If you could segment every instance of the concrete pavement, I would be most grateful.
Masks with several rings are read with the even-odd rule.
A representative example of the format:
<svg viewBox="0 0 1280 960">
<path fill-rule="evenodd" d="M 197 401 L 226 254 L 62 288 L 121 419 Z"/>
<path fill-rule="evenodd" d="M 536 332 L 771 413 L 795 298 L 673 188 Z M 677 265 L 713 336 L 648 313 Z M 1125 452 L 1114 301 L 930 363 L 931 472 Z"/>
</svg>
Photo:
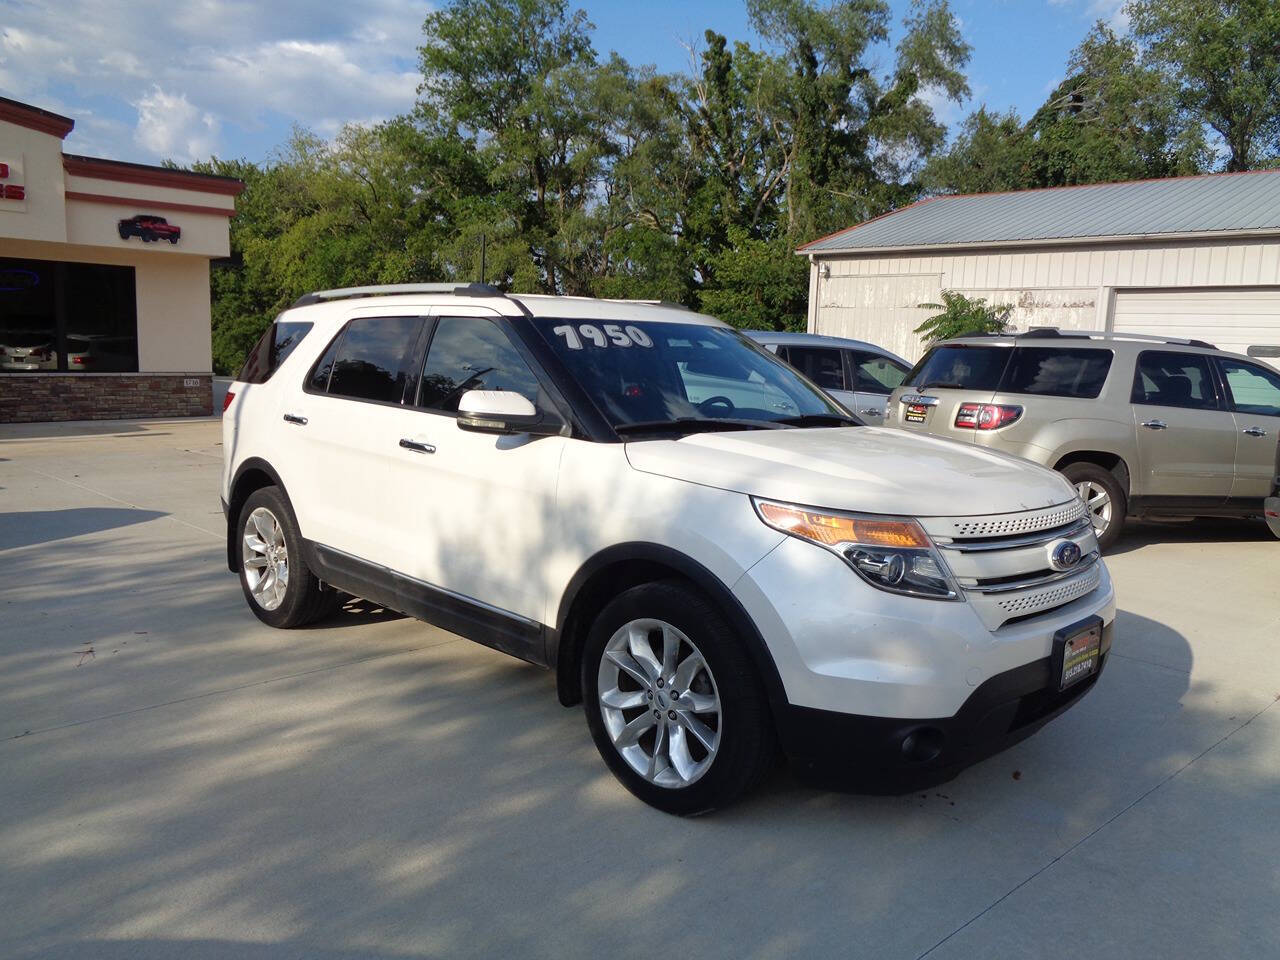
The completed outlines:
<svg viewBox="0 0 1280 960">
<path fill-rule="evenodd" d="M 1250 524 L 1155 524 L 1131 531 L 1109 559 L 1122 608 L 1113 660 L 1100 684 L 1079 706 L 1021 745 L 924 794 L 874 799 L 808 790 L 782 772 L 745 803 L 707 818 L 679 821 L 643 807 L 613 781 L 597 757 L 580 712 L 557 706 L 551 675 L 419 623 L 354 603 L 333 620 L 302 631 L 271 632 L 250 615 L 226 566 L 217 484 L 221 439 L 216 421 L 0 426 L 0 943 L 3 956 L 122 958 L 590 957 L 713 956 L 1036 957 L 1273 956 L 1280 939 L 1280 705 L 1278 543 Z"/>
</svg>

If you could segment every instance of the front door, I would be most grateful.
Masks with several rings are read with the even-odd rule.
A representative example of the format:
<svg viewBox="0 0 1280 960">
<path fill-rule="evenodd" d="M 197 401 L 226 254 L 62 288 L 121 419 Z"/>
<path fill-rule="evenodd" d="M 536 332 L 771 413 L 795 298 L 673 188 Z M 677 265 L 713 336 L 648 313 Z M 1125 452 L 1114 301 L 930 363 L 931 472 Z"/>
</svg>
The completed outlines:
<svg viewBox="0 0 1280 960">
<path fill-rule="evenodd" d="M 542 623 L 547 587 L 543 575 L 547 553 L 556 549 L 553 537 L 558 467 L 567 439 L 561 436 L 495 435 L 464 431 L 456 425 L 458 402 L 467 390 L 512 390 L 525 396 L 539 409 L 561 416 L 518 347 L 490 315 L 457 315 L 467 308 L 451 308 L 435 319 L 416 400 L 418 422 L 410 439 L 429 448 L 418 456 L 411 510 L 402 534 L 414 543 L 412 565 L 403 571 L 421 581 L 533 621 Z"/>
<path fill-rule="evenodd" d="M 1278 468 L 1277 447 L 1280 434 L 1280 374 L 1261 365 L 1220 357 L 1219 362 L 1235 421 L 1237 450 L 1235 476 L 1231 494 L 1233 498 L 1255 499 L 1268 497 L 1274 490 Z"/>
<path fill-rule="evenodd" d="M 902 383 L 909 370 L 889 358 L 866 351 L 846 350 L 847 376 L 855 391 L 856 413 L 872 426 L 883 424 L 889 394 Z"/>
<path fill-rule="evenodd" d="M 1186 499 L 1188 508 L 1224 502 L 1231 493 L 1235 470 L 1236 433 L 1233 417 L 1216 388 L 1208 356 L 1192 352 L 1146 351 L 1140 353 L 1131 397 L 1139 465 L 1133 480 L 1133 493 L 1145 497 Z"/>
</svg>

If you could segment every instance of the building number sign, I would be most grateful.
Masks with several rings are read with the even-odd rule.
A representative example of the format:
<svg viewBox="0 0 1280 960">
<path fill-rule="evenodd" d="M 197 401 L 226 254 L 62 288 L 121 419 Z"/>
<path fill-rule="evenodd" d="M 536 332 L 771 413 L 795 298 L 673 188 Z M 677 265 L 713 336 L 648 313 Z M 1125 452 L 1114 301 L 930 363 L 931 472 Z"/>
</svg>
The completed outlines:
<svg viewBox="0 0 1280 960">
<path fill-rule="evenodd" d="M 25 200 L 25 186 L 7 182 L 11 174 L 10 164 L 0 161 L 0 199 L 20 201 Z"/>
</svg>

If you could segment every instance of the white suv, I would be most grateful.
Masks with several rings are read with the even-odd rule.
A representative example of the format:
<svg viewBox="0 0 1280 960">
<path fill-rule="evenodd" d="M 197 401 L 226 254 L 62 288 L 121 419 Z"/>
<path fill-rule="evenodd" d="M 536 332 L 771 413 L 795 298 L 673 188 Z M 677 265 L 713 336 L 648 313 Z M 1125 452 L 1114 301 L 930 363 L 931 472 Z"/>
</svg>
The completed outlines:
<svg viewBox="0 0 1280 960">
<path fill-rule="evenodd" d="M 667 812 L 696 813 L 728 802 L 764 776 L 780 746 L 800 771 L 863 787 L 901 789 L 939 780 L 1037 729 L 1092 688 L 1108 656 L 1115 612 L 1114 592 L 1082 503 L 1061 475 L 1003 454 L 855 423 L 799 372 L 717 320 L 663 304 L 505 295 L 493 287 L 418 285 L 329 291 L 303 297 L 268 330 L 227 399 L 224 426 L 228 560 L 255 615 L 275 627 L 296 627 L 332 611 L 343 593 L 358 595 L 555 671 L 561 703 L 584 702 L 588 726 L 606 764 L 635 795 Z"/>
</svg>

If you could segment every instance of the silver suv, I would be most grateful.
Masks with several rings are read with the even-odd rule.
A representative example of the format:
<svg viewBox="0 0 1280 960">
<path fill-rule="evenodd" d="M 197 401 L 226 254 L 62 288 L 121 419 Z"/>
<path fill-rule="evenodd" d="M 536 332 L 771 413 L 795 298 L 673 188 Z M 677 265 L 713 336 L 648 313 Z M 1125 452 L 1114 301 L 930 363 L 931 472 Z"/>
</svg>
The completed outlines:
<svg viewBox="0 0 1280 960">
<path fill-rule="evenodd" d="M 871 425 L 881 425 L 889 393 L 902 383 L 911 366 L 909 362 L 872 343 L 858 340 L 803 333 L 760 331 L 745 331 L 746 335 L 797 369 L 846 408 Z"/>
<path fill-rule="evenodd" d="M 1125 516 L 1264 516 L 1264 500 L 1278 493 L 1277 435 L 1280 431 L 1280 371 L 1243 356 L 1227 353 L 1203 341 L 1043 329 L 1017 335 L 969 336 L 933 345 L 891 396 L 885 425 L 981 445 L 1058 469 L 1072 481 L 1089 508 L 1099 542 L 1104 549 L 1117 539 Z"/>
</svg>

